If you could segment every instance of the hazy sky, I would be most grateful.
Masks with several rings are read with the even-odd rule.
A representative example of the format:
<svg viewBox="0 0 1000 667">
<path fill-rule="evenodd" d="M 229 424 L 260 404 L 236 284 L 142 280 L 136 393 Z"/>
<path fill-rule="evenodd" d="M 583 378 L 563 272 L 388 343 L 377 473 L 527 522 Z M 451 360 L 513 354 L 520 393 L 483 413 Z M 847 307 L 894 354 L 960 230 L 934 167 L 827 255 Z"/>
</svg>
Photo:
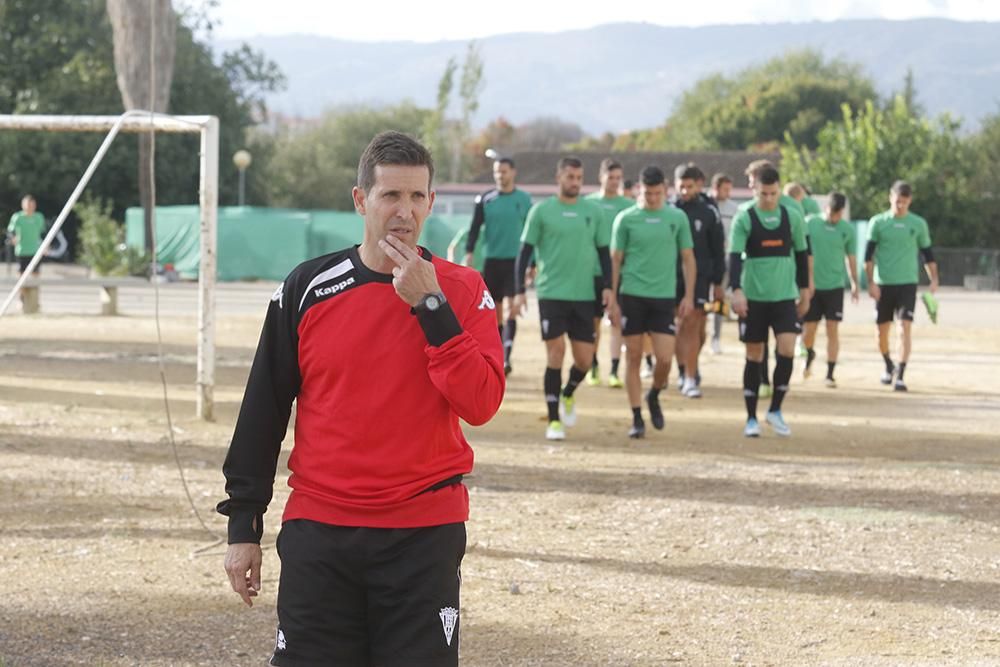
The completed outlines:
<svg viewBox="0 0 1000 667">
<path fill-rule="evenodd" d="M 221 22 L 215 33 L 221 38 L 249 37 L 260 34 L 304 33 L 365 41 L 398 40 L 428 41 L 475 38 L 510 32 L 554 32 L 616 22 L 643 22 L 672 26 L 692 26 L 726 23 L 761 23 L 858 18 L 910 19 L 924 16 L 968 20 L 1000 21 L 1000 0 L 769 0 L 714 0 L 710 2 L 672 2 L 664 0 L 627 0 L 623 3 L 508 0 L 488 2 L 465 0 L 376 0 L 367 2 L 327 0 L 221 0 L 213 16 Z M 177 5 L 190 4 L 197 0 L 176 0 Z"/>
</svg>

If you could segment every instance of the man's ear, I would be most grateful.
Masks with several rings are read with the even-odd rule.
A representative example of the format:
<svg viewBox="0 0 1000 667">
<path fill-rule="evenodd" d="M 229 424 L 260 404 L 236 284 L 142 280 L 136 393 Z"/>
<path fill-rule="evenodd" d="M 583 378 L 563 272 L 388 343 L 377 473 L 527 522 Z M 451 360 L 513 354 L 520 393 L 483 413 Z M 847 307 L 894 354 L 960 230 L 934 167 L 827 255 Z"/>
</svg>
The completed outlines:
<svg viewBox="0 0 1000 667">
<path fill-rule="evenodd" d="M 365 216 L 366 192 L 357 186 L 352 189 L 352 196 L 355 208 L 358 213 Z"/>
</svg>

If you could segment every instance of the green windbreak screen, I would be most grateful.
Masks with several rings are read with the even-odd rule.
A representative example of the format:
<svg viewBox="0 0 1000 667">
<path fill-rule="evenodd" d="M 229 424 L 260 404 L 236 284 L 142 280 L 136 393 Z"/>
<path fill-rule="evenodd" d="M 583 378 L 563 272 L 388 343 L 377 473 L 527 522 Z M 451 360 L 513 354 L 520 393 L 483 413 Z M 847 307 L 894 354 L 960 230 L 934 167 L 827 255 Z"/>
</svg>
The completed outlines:
<svg viewBox="0 0 1000 667">
<path fill-rule="evenodd" d="M 361 242 L 363 237 L 363 219 L 354 212 L 318 211 L 248 207 L 221 207 L 218 213 L 218 279 L 225 281 L 261 279 L 281 280 L 299 263 Z M 197 278 L 200 254 L 199 225 L 199 208 L 195 206 L 170 206 L 156 208 L 158 256 L 161 264 L 172 264 L 181 276 L 190 279 Z M 426 221 L 419 242 L 436 255 L 446 258 L 448 245 L 461 226 L 469 224 L 469 216 L 433 215 Z M 126 211 L 126 243 L 131 247 L 141 248 L 144 243 L 142 209 L 131 208 Z"/>
</svg>

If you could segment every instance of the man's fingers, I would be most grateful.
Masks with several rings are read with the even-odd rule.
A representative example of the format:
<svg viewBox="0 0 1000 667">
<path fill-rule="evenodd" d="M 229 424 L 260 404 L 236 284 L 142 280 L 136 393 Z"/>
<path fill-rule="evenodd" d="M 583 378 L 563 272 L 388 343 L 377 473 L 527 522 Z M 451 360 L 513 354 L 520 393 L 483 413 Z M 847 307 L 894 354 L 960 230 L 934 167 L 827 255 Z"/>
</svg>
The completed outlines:
<svg viewBox="0 0 1000 667">
<path fill-rule="evenodd" d="M 420 259 L 420 255 L 415 250 L 411 248 L 398 238 L 390 234 L 385 237 L 388 244 L 389 244 L 408 260 L 415 260 Z"/>
<path fill-rule="evenodd" d="M 385 240 L 379 240 L 379 246 L 392 261 L 401 266 L 408 262 L 408 259 L 402 254 L 395 247 Z"/>
</svg>

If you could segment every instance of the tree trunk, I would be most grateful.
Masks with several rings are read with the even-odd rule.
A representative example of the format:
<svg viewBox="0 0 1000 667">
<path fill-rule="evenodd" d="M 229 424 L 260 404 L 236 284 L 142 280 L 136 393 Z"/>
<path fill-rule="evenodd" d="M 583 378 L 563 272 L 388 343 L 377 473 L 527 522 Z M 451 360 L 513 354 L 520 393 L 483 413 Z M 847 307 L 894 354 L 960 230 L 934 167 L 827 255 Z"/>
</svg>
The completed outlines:
<svg viewBox="0 0 1000 667">
<path fill-rule="evenodd" d="M 177 20 L 169 0 L 107 0 L 106 8 L 113 30 L 115 67 L 117 82 L 126 110 L 141 109 L 163 113 L 167 111 L 175 58 Z M 153 248 L 153 200 L 152 173 L 149 162 L 153 143 L 152 134 L 140 134 L 139 140 L 138 180 L 140 203 L 144 210 L 145 245 L 148 252 Z"/>
</svg>

